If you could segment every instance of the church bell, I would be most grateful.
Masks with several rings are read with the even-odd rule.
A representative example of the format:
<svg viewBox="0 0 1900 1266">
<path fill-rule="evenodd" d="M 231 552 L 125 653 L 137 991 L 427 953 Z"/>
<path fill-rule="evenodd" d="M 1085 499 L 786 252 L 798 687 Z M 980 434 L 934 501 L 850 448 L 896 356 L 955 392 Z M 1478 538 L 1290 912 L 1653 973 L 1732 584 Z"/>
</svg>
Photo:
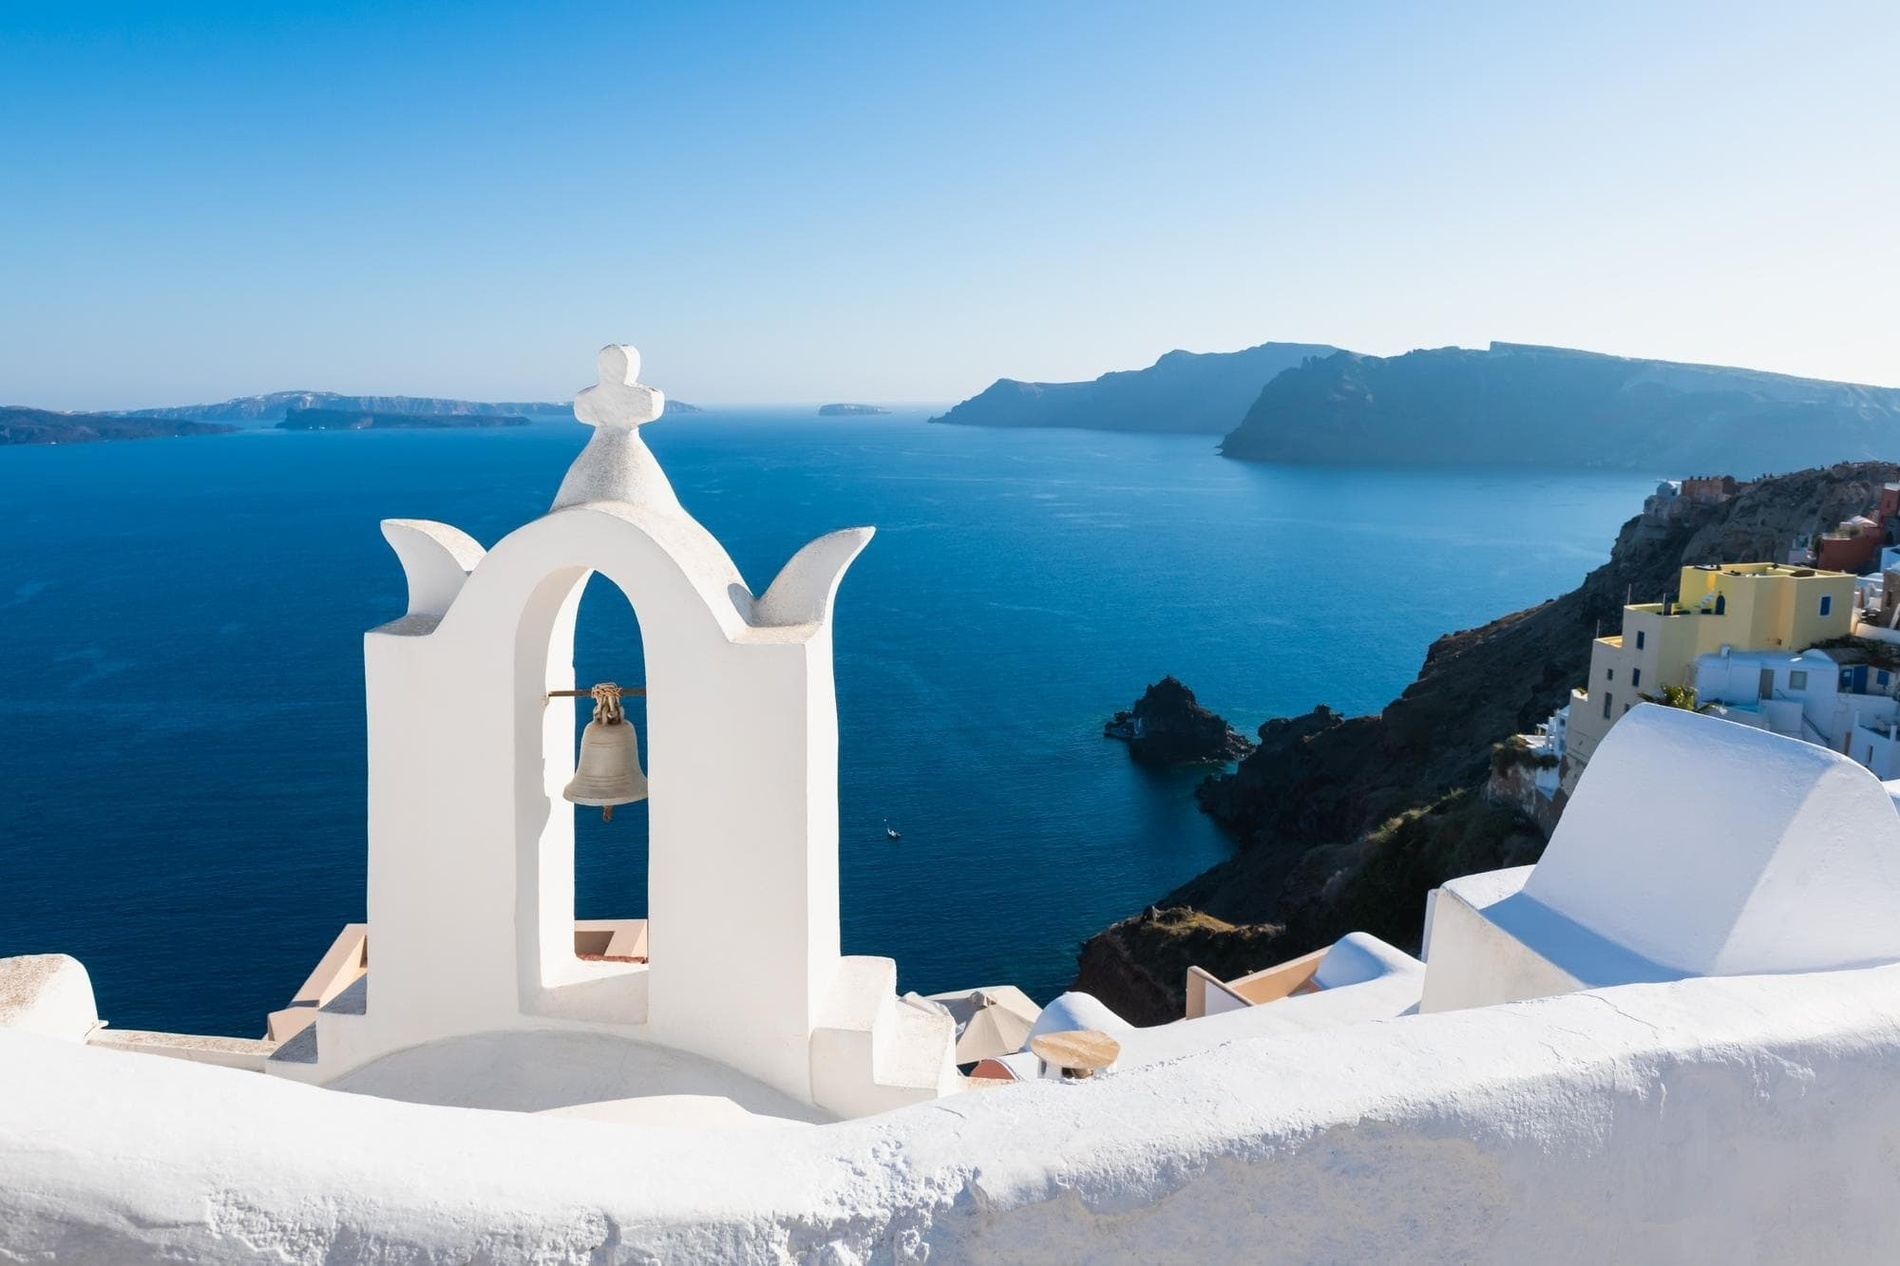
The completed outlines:
<svg viewBox="0 0 1900 1266">
<path fill-rule="evenodd" d="M 640 764 L 637 738 L 633 725 L 624 718 L 618 686 L 606 682 L 591 690 L 595 703 L 595 714 L 583 731 L 575 775 L 563 791 L 564 798 L 574 804 L 603 807 L 603 819 L 611 821 L 613 806 L 647 799 L 648 783 Z"/>
</svg>

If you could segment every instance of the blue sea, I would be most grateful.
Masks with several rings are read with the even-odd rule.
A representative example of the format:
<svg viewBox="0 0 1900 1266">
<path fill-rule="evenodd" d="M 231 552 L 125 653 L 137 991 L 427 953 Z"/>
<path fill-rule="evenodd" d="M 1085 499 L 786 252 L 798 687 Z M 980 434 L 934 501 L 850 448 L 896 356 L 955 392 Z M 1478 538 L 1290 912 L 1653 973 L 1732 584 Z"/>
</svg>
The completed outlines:
<svg viewBox="0 0 1900 1266">
<path fill-rule="evenodd" d="M 896 957 L 906 990 L 1016 983 L 1043 1001 L 1067 985 L 1079 941 L 1224 857 L 1230 846 L 1193 806 L 1199 771 L 1147 772 L 1101 734 L 1103 719 L 1171 672 L 1242 729 L 1325 702 L 1348 713 L 1376 710 L 1410 681 L 1432 639 L 1565 591 L 1598 563 L 1654 481 L 1626 475 L 1294 469 L 1239 464 L 1216 457 L 1212 438 L 932 427 L 920 413 L 822 420 L 808 408 L 732 410 L 666 418 L 644 431 L 688 509 L 720 537 L 757 590 L 804 541 L 836 527 L 873 523 L 879 534 L 845 579 L 836 616 L 844 949 Z M 403 576 L 377 530 L 382 517 L 439 518 L 489 543 L 545 509 L 587 429 L 551 418 L 520 429 L 318 433 L 248 431 L 228 436 L 0 451 L 0 955 L 63 950 L 89 967 L 103 1016 L 119 1027 L 253 1035 L 290 997 L 342 924 L 364 916 L 362 632 L 403 612 Z M 606 823 L 580 809 L 577 916 L 644 914 L 645 814 L 637 805 Z M 627 604 L 597 582 L 584 603 L 575 656 L 579 680 L 637 681 L 642 663 Z"/>
</svg>

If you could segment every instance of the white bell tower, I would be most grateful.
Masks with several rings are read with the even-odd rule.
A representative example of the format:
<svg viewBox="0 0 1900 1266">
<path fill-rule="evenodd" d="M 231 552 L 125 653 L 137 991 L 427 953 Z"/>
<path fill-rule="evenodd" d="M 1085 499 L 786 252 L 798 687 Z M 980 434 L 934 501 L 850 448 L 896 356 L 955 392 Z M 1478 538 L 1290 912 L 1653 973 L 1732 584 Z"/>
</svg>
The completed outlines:
<svg viewBox="0 0 1900 1266">
<path fill-rule="evenodd" d="M 698 1054 L 839 1115 L 857 1115 L 958 1090 L 949 1020 L 899 1003 L 891 959 L 842 957 L 839 949 L 837 759 L 831 613 L 840 580 L 873 531 L 849 528 L 809 542 L 756 597 L 718 541 L 684 510 L 638 429 L 663 413 L 663 394 L 636 381 L 641 360 L 632 346 L 609 346 L 599 354 L 599 382 L 576 397 L 576 417 L 596 428 L 547 513 L 487 549 L 443 523 L 391 519 L 382 526 L 409 579 L 408 613 L 364 637 L 369 741 L 367 992 L 318 1014 L 309 1061 L 272 1069 L 322 1083 L 396 1050 L 499 1030 L 579 1027 Z M 645 646 L 650 794 L 647 962 L 585 961 L 575 953 L 572 808 L 561 796 L 574 771 L 574 702 L 548 692 L 573 689 L 572 636 L 581 591 L 594 571 L 615 583 L 636 608 Z"/>
</svg>

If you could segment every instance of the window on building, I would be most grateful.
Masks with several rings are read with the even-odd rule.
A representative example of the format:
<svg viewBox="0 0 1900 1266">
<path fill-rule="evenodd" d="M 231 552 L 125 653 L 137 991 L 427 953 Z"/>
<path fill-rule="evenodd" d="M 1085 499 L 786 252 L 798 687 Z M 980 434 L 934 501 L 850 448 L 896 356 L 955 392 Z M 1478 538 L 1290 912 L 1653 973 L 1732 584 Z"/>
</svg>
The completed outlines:
<svg viewBox="0 0 1900 1266">
<path fill-rule="evenodd" d="M 1623 707 L 1622 711 L 1625 715 L 1630 709 L 1631 705 L 1627 703 Z"/>
<path fill-rule="evenodd" d="M 1635 643 L 1636 649 L 1640 650 L 1644 649 L 1646 636 L 1644 631 L 1638 630 L 1635 636 Z"/>
<path fill-rule="evenodd" d="M 1612 706 L 1613 700 L 1611 695 L 1607 693 L 1604 696 L 1602 713 L 1603 719 L 1611 719 L 1612 715 Z"/>
<path fill-rule="evenodd" d="M 1832 594 L 1822 594 L 1819 599 L 1819 616 L 1826 617 L 1830 615 L 1832 604 Z"/>
<path fill-rule="evenodd" d="M 1791 670 L 1789 676 L 1789 689 L 1794 690 L 1806 690 L 1808 683 L 1808 673 L 1804 670 Z"/>
<path fill-rule="evenodd" d="M 1614 679 L 1614 669 L 1613 668 L 1606 668 L 1606 680 L 1613 681 Z"/>
<path fill-rule="evenodd" d="M 1632 669 L 1631 682 L 1633 688 L 1640 688 L 1641 672 L 1640 668 Z"/>
</svg>

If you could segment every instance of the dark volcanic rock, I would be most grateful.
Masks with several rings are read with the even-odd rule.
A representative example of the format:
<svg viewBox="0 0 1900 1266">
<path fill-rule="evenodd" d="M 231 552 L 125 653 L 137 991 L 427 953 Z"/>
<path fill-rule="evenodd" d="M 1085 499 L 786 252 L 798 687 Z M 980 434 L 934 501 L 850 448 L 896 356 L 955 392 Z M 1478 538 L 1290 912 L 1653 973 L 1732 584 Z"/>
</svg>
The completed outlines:
<svg viewBox="0 0 1900 1266">
<path fill-rule="evenodd" d="M 1149 686 L 1132 710 L 1119 711 L 1104 727 L 1104 735 L 1126 741 L 1134 758 L 1144 764 L 1161 765 L 1229 762 L 1239 760 L 1253 750 L 1253 744 L 1234 730 L 1224 719 L 1198 703 L 1192 691 L 1171 675 Z"/>
<path fill-rule="evenodd" d="M 1343 717 L 1327 707 L 1262 725 L 1259 746 L 1230 773 L 1212 774 L 1197 791 L 1202 806 L 1238 843 L 1237 854 L 1160 899 L 1252 930 L 1233 959 L 1227 975 L 1257 969 L 1328 944 L 1351 930 L 1365 930 L 1405 949 L 1418 949 L 1426 891 L 1457 875 L 1536 861 L 1544 840 L 1532 823 L 1481 798 L 1493 745 L 1546 719 L 1586 677 L 1591 638 L 1620 632 L 1623 603 L 1672 596 L 1682 565 L 1781 559 L 1795 539 L 1874 507 L 1881 483 L 1900 478 L 1900 465 L 1861 462 L 1767 478 L 1719 505 L 1656 500 L 1622 527 L 1609 560 L 1568 594 L 1471 630 L 1447 634 L 1431 646 L 1416 680 L 1378 716 Z M 1091 938 L 1081 950 L 1083 977 L 1109 991 L 1097 995 L 1111 1007 L 1147 1013 L 1155 996 L 1141 972 L 1176 990 L 1175 964 L 1146 938 L 1131 935 L 1124 921 Z M 1112 972 L 1104 967 L 1124 956 L 1131 964 Z"/>
<path fill-rule="evenodd" d="M 1186 971 L 1190 965 L 1198 965 L 1228 980 L 1276 959 L 1275 942 L 1282 930 L 1276 927 L 1239 927 L 1188 908 L 1152 909 L 1124 920 L 1087 941 L 1081 951 L 1078 976 L 1072 987 L 1106 1001 L 1129 1022 L 1147 1027 L 1180 1018 L 1184 1011 Z"/>
</svg>

